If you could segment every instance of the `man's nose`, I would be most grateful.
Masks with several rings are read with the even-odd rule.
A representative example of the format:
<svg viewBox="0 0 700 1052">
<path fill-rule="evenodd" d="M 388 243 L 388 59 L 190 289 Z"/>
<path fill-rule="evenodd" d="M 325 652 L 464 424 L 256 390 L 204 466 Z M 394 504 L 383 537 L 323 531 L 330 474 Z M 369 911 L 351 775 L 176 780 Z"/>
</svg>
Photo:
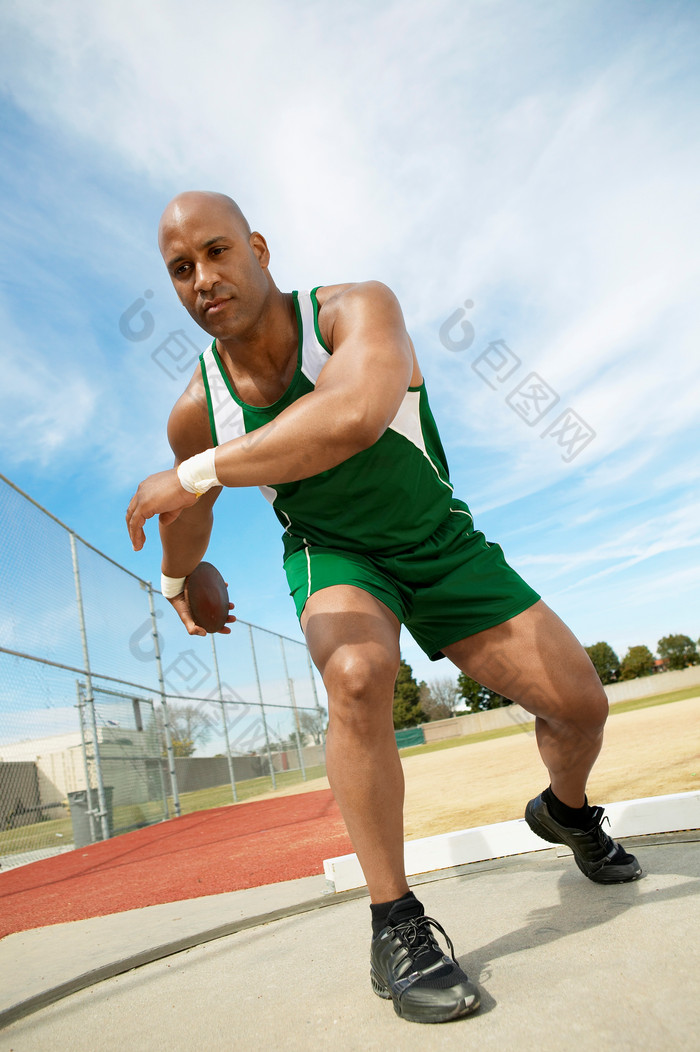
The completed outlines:
<svg viewBox="0 0 700 1052">
<path fill-rule="evenodd" d="M 209 261 L 205 262 L 198 262 L 195 266 L 195 278 L 194 287 L 196 291 L 206 292 L 211 290 L 219 280 L 216 270 Z"/>
</svg>

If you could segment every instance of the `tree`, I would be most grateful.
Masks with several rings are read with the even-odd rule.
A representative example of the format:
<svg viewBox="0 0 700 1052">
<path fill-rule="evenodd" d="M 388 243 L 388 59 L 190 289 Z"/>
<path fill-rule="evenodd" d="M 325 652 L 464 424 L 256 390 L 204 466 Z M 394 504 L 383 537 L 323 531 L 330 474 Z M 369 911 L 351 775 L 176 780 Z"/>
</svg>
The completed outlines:
<svg viewBox="0 0 700 1052">
<path fill-rule="evenodd" d="M 620 671 L 620 680 L 627 680 L 649 675 L 653 672 L 655 665 L 653 656 L 650 650 L 644 645 L 630 647 L 622 661 Z"/>
<path fill-rule="evenodd" d="M 204 744 L 209 737 L 211 729 L 208 715 L 205 709 L 192 704 L 186 704 L 180 705 L 168 704 L 168 714 L 172 744 L 175 757 L 191 757 L 199 744 Z M 165 740 L 162 711 L 157 710 L 157 718 L 163 743 L 163 751 L 165 754 Z"/>
<path fill-rule="evenodd" d="M 453 717 L 455 712 L 459 695 L 459 689 L 457 683 L 449 677 L 444 677 L 439 679 L 431 680 L 429 686 L 430 693 L 436 705 L 442 711 L 446 710 L 445 717 Z M 433 719 L 438 718 L 446 718 L 434 716 Z"/>
<path fill-rule="evenodd" d="M 467 712 L 474 712 L 479 711 L 479 704 L 484 688 L 474 680 L 469 677 L 464 673 L 460 672 L 458 676 L 457 687 L 458 685 L 459 696 L 463 698 L 465 702 L 465 708 Z"/>
<path fill-rule="evenodd" d="M 327 724 L 327 712 L 322 707 L 314 710 L 301 710 L 299 713 L 299 722 L 303 735 L 309 737 L 313 743 L 319 745 L 323 744 L 324 734 Z"/>
<path fill-rule="evenodd" d="M 302 731 L 301 736 L 295 729 L 286 739 L 278 735 L 275 740 L 275 749 L 279 749 L 279 751 L 295 751 L 305 746 L 306 742 L 306 736 Z"/>
<path fill-rule="evenodd" d="M 461 672 L 458 677 L 457 686 L 460 696 L 465 700 L 467 712 L 474 712 L 490 710 L 512 704 L 511 700 L 485 687 Z"/>
<path fill-rule="evenodd" d="M 657 648 L 659 656 L 664 662 L 666 667 L 670 670 L 679 670 L 700 663 L 700 657 L 696 645 L 688 635 L 676 634 L 664 637 L 658 641 Z"/>
<path fill-rule="evenodd" d="M 620 669 L 620 662 L 618 657 L 610 645 L 606 642 L 599 642 L 585 649 L 597 672 L 602 684 L 608 684 L 613 682 L 619 677 Z"/>
<path fill-rule="evenodd" d="M 431 689 L 424 680 L 419 684 L 420 704 L 425 716 L 426 721 L 442 720 L 450 717 L 452 714 L 448 706 L 434 697 Z"/>
<path fill-rule="evenodd" d="M 420 688 L 413 676 L 412 668 L 402 658 L 394 689 L 393 717 L 395 729 L 416 726 L 425 721 L 425 714 L 421 706 Z"/>
</svg>

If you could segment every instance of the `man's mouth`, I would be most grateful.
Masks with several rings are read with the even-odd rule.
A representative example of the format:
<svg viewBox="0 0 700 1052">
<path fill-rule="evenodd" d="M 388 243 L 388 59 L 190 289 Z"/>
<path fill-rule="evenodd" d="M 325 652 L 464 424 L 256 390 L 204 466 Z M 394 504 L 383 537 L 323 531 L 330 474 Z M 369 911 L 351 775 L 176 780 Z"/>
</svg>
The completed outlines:
<svg viewBox="0 0 700 1052">
<path fill-rule="evenodd" d="M 203 309 L 205 313 L 217 313 L 229 302 L 227 298 L 217 298 L 213 300 L 205 302 Z"/>
</svg>

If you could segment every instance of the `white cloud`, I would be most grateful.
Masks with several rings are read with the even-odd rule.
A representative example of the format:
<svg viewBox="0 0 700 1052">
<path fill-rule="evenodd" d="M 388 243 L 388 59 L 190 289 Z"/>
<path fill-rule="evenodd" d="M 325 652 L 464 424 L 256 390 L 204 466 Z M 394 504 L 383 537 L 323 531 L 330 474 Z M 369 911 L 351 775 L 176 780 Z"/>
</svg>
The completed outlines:
<svg viewBox="0 0 700 1052">
<path fill-rule="evenodd" d="M 148 228 L 151 203 L 185 187 L 206 186 L 234 192 L 272 244 L 273 273 L 283 287 L 372 276 L 396 286 L 431 379 L 430 390 L 459 490 L 482 511 L 500 509 L 507 524 L 513 503 L 539 493 L 541 514 L 559 551 L 592 550 L 572 565 L 579 575 L 600 570 L 600 560 L 650 559 L 663 516 L 639 534 L 629 528 L 623 512 L 650 495 L 677 514 L 678 488 L 696 478 L 689 451 L 679 467 L 680 446 L 697 419 L 700 213 L 696 193 L 700 148 L 690 130 L 698 124 L 697 21 L 692 9 L 573 3 L 565 11 L 548 4 L 425 2 L 343 4 L 262 2 L 246 6 L 203 0 L 195 10 L 178 0 L 100 5 L 83 1 L 13 0 L 2 8 L 5 81 L 15 103 L 33 119 L 85 147 L 86 178 L 62 208 L 48 167 L 35 188 L 44 215 L 18 210 L 19 232 L 60 230 L 72 269 L 78 257 L 115 288 L 105 307 L 114 320 L 160 266 Z M 149 352 L 90 335 L 78 351 L 79 305 L 62 315 L 58 344 L 33 346 L 34 387 L 14 364 L 8 374 L 14 392 L 5 420 L 6 449 L 25 448 L 48 465 L 78 451 L 88 435 L 106 486 L 126 485 L 137 465 L 167 455 L 161 427 L 177 386 L 156 374 Z M 469 369 L 475 353 L 494 337 L 506 339 L 528 371 L 536 371 L 597 431 L 595 441 L 570 465 Z M 469 296 L 478 337 L 471 351 L 451 356 L 438 342 L 439 323 Z M 112 202 L 91 188 L 91 158 L 133 181 L 135 226 L 128 198 Z M 617 545 L 598 542 L 593 507 L 622 523 Z M 666 539 L 679 547 L 695 535 L 682 525 L 685 509 Z M 65 395 L 57 406 L 51 381 L 57 352 Z"/>
<path fill-rule="evenodd" d="M 24 340 L 17 338 L 11 342 L 13 348 L 11 353 L 6 349 L 0 353 L 4 384 L 0 390 L 0 446 L 6 463 L 17 464 L 31 462 L 44 468 L 56 463 L 56 458 L 79 450 L 83 454 L 81 446 L 93 424 L 99 397 L 99 384 L 87 379 L 80 369 L 69 363 L 50 362 L 38 351 L 31 353 Z M 1 328 L 6 335 L 11 323 L 6 319 Z"/>
</svg>

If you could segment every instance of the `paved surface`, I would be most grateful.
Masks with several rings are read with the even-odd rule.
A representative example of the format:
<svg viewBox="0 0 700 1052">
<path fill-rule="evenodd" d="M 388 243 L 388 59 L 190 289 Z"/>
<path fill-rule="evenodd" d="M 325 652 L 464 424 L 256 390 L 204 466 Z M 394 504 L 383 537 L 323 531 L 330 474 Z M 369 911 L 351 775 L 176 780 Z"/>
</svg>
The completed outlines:
<svg viewBox="0 0 700 1052">
<path fill-rule="evenodd" d="M 411 881 L 428 910 L 451 933 L 460 963 L 483 989 L 482 1009 L 475 1017 L 434 1028 L 399 1021 L 390 1004 L 372 995 L 368 979 L 369 911 L 365 894 L 330 895 L 321 876 L 12 935 L 0 942 L 1 1010 L 29 999 L 86 987 L 11 1023 L 0 1034 L 0 1051 L 31 1052 L 66 1049 L 76 1052 L 273 1048 L 363 1050 L 465 1049 L 563 1050 L 697 1050 L 700 1017 L 700 833 L 630 839 L 647 875 L 637 883 L 604 888 L 585 880 L 563 849 L 473 865 Z M 97 983 L 95 979 L 168 950 L 169 956 Z M 201 944 L 202 934 L 221 936 Z"/>
</svg>

